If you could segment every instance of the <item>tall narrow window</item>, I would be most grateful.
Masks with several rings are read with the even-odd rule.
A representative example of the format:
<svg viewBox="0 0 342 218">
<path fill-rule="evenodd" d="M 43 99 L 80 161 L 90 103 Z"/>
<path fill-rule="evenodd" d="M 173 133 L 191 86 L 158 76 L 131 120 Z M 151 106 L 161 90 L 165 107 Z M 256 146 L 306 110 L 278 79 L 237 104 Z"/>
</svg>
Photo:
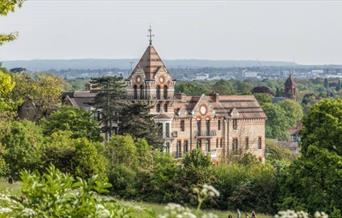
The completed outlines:
<svg viewBox="0 0 342 218">
<path fill-rule="evenodd" d="M 218 130 L 221 130 L 221 120 L 219 118 L 218 123 Z"/>
<path fill-rule="evenodd" d="M 161 123 L 157 123 L 158 133 L 158 134 L 161 138 L 163 135 L 163 124 Z"/>
<path fill-rule="evenodd" d="M 140 87 L 140 99 L 144 99 L 144 88 L 142 84 Z"/>
<path fill-rule="evenodd" d="M 186 153 L 189 151 L 188 142 L 188 140 L 184 140 L 183 148 L 184 146 L 183 152 Z"/>
<path fill-rule="evenodd" d="M 164 105 L 164 112 L 168 112 L 168 104 L 166 102 Z"/>
<path fill-rule="evenodd" d="M 201 120 L 197 120 L 197 136 L 201 136 Z"/>
<path fill-rule="evenodd" d="M 219 146 L 219 140 L 220 139 L 216 138 L 216 148 L 220 147 Z"/>
<path fill-rule="evenodd" d="M 220 142 L 220 148 L 224 147 L 223 146 L 223 139 L 221 137 Z"/>
<path fill-rule="evenodd" d="M 210 152 L 211 150 L 210 143 L 210 139 L 207 139 L 206 142 L 206 152 Z"/>
<path fill-rule="evenodd" d="M 233 119 L 233 128 L 235 131 L 238 127 L 238 120 L 237 119 Z"/>
<path fill-rule="evenodd" d="M 183 133 L 185 130 L 185 120 L 181 120 L 180 123 L 180 128 Z"/>
<path fill-rule="evenodd" d="M 210 120 L 206 120 L 206 135 L 209 136 L 210 136 Z"/>
<path fill-rule="evenodd" d="M 246 137 L 245 140 L 245 149 L 248 150 L 249 148 L 249 137 Z"/>
<path fill-rule="evenodd" d="M 161 89 L 159 85 L 158 85 L 156 89 L 156 98 L 159 99 L 161 98 Z"/>
<path fill-rule="evenodd" d="M 133 88 L 134 90 L 134 99 L 137 99 L 138 97 L 138 92 L 137 87 L 135 84 Z"/>
<path fill-rule="evenodd" d="M 258 149 L 262 149 L 262 137 L 258 137 Z"/>
<path fill-rule="evenodd" d="M 161 105 L 158 103 L 156 106 L 156 111 L 159 113 L 161 109 Z"/>
<path fill-rule="evenodd" d="M 233 153 L 235 153 L 235 155 L 238 151 L 238 139 L 237 138 L 233 138 L 233 142 L 232 147 Z"/>
<path fill-rule="evenodd" d="M 164 99 L 167 99 L 168 97 L 168 87 L 166 86 L 164 86 L 164 91 L 163 95 Z"/>
<path fill-rule="evenodd" d="M 180 140 L 179 140 L 177 141 L 176 152 L 176 156 L 177 158 L 182 156 L 182 152 L 181 145 L 182 147 L 181 142 Z"/>
<path fill-rule="evenodd" d="M 169 138 L 170 136 L 170 123 L 166 123 L 165 126 L 165 130 L 166 128 L 165 133 L 166 137 Z"/>
</svg>

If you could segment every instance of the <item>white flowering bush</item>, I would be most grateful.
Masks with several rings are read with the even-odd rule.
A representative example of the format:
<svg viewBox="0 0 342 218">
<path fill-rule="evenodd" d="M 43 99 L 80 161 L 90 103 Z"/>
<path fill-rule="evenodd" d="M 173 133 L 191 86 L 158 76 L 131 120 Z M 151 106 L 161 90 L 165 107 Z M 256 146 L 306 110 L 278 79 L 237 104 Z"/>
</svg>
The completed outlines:
<svg viewBox="0 0 342 218">
<path fill-rule="evenodd" d="M 307 218 L 311 217 L 307 212 L 301 211 L 288 210 L 284 211 L 280 211 L 273 217 L 278 218 Z M 322 212 L 315 212 L 314 216 L 312 217 L 317 218 L 328 218 L 328 215 L 326 213 Z"/>
<path fill-rule="evenodd" d="M 134 209 L 124 206 L 112 199 L 100 197 L 97 193 L 105 193 L 110 184 L 99 180 L 96 176 L 86 181 L 81 179 L 75 179 L 71 176 L 63 173 L 51 166 L 46 174 L 32 173 L 25 172 L 21 173 L 22 186 L 21 191 L 21 196 L 17 197 L 4 194 L 0 194 L 0 217 L 21 217 L 25 218 L 38 217 L 54 218 L 73 217 L 92 217 L 103 218 L 116 217 L 121 218 L 132 217 Z"/>
<path fill-rule="evenodd" d="M 202 205 L 205 200 L 216 197 L 219 197 L 220 194 L 214 187 L 207 184 L 204 184 L 200 187 L 202 188 L 197 188 L 197 187 L 193 189 L 193 192 L 196 196 L 198 203 L 197 210 L 200 210 Z"/>
</svg>

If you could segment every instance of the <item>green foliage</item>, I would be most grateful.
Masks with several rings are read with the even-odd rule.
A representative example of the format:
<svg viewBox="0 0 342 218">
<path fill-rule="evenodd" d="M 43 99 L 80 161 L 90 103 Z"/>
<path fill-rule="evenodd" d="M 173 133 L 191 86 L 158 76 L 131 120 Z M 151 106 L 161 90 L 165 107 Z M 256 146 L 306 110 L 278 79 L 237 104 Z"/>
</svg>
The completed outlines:
<svg viewBox="0 0 342 218">
<path fill-rule="evenodd" d="M 203 154 L 204 153 L 197 149 L 196 149 L 194 150 L 193 150 L 189 153 L 187 153 L 183 161 L 183 164 L 185 168 L 189 169 L 202 168 L 209 168 L 207 167 L 211 166 L 211 161 L 210 157 Z"/>
<path fill-rule="evenodd" d="M 141 103 L 134 103 L 128 105 L 121 113 L 120 117 L 119 132 L 121 134 L 129 134 L 136 138 L 145 138 L 149 144 L 154 146 L 156 148 L 160 148 L 163 144 L 164 141 L 162 139 L 158 134 L 158 128 L 155 122 L 154 123 L 153 115 L 150 114 L 150 108 L 147 104 Z"/>
<path fill-rule="evenodd" d="M 17 7 L 21 7 L 23 0 L 1 0 L 0 3 L 0 16 L 5 16 L 9 13 L 14 11 Z M 11 41 L 15 39 L 17 35 L 16 33 L 13 33 L 9 34 L 0 34 L 0 46 L 7 42 Z"/>
<path fill-rule="evenodd" d="M 126 95 L 125 89 L 126 85 L 122 77 L 113 76 L 115 77 L 107 77 L 95 78 L 91 79 L 90 84 L 93 88 L 99 90 L 95 98 L 94 106 L 96 107 L 96 110 L 101 110 L 101 122 L 102 130 L 105 134 L 107 142 L 114 132 L 113 124 L 117 122 L 120 118 L 121 113 L 128 103 L 125 99 Z"/>
<path fill-rule="evenodd" d="M 6 97 L 13 89 L 15 85 L 15 82 L 13 80 L 11 75 L 3 70 L 4 69 L 0 68 L 0 99 Z"/>
<path fill-rule="evenodd" d="M 106 149 L 105 147 L 107 157 L 110 163 L 110 166 L 114 166 L 118 164 L 123 164 L 127 166 L 127 167 L 131 167 L 135 168 L 137 165 L 137 148 L 135 145 L 134 139 L 129 135 L 116 135 L 112 137 L 108 143 L 106 143 Z"/>
<path fill-rule="evenodd" d="M 36 169 L 39 167 L 41 159 L 41 150 L 43 142 L 43 136 L 40 128 L 33 123 L 28 121 L 15 121 L 7 124 L 9 125 L 4 129 L 0 130 L 1 131 L 0 138 L 0 142 L 4 149 L 3 154 L 3 158 L 6 162 L 8 167 L 8 175 L 17 179 L 19 171 L 24 169 L 31 170 Z"/>
<path fill-rule="evenodd" d="M 104 178 L 107 174 L 107 160 L 102 153 L 101 145 L 96 143 L 97 142 L 92 142 L 85 138 L 81 138 L 77 139 L 72 138 L 72 132 L 68 131 L 56 131 L 51 136 L 46 139 L 46 143 L 43 148 L 42 161 L 42 167 L 46 168 L 50 165 L 54 165 L 63 172 L 69 173 L 76 176 L 83 178 L 89 178 L 92 176 L 97 175 Z"/>
<path fill-rule="evenodd" d="M 328 149 L 330 151 L 335 152 L 339 155 L 342 155 L 342 147 L 341 143 L 342 139 L 342 99 L 324 99 L 318 103 L 313 106 L 307 115 L 304 119 L 304 127 L 302 131 L 302 135 L 301 150 L 304 156 L 306 154 L 307 148 L 311 145 L 316 145 L 316 146 Z"/>
<path fill-rule="evenodd" d="M 301 121 L 303 117 L 303 110 L 300 104 L 293 100 L 289 99 L 286 99 L 278 103 L 284 110 L 287 118 L 288 118 L 288 122 L 290 127 L 294 127 L 297 123 Z"/>
<path fill-rule="evenodd" d="M 53 167 L 49 167 L 46 174 L 42 175 L 36 172 L 32 173 L 25 171 L 21 173 L 22 186 L 20 198 L 12 197 L 8 197 L 2 198 L 0 204 L 1 208 L 6 208 L 8 217 L 44 217 L 48 218 L 79 217 L 132 217 L 133 209 L 122 205 L 112 200 L 98 197 L 98 194 L 107 192 L 107 189 L 110 185 L 95 176 L 88 180 L 76 179 L 66 174 L 62 173 Z"/>
<path fill-rule="evenodd" d="M 100 130 L 97 122 L 93 118 L 91 114 L 81 109 L 70 107 L 63 107 L 52 113 L 49 117 L 45 118 L 47 119 L 42 120 L 41 125 L 45 134 L 50 135 L 56 131 L 61 131 L 59 130 L 68 131 L 72 131 L 72 138 L 80 138 L 85 137 L 91 140 L 96 141 L 101 141 Z"/>
<path fill-rule="evenodd" d="M 249 210 L 254 209 L 260 211 L 274 212 L 274 208 L 273 204 L 277 195 L 277 187 L 274 168 L 270 165 L 258 164 L 247 165 L 235 164 L 227 165 L 223 164 L 213 168 L 214 177 L 216 178 L 212 185 L 218 189 L 220 193 L 220 198 L 215 202 L 217 208 L 224 209 L 234 209 L 238 208 L 242 210 Z"/>
<path fill-rule="evenodd" d="M 288 170 L 284 172 L 280 180 L 281 193 L 279 207 L 282 208 L 307 209 L 310 213 L 317 210 L 321 211 L 332 212 L 336 208 L 342 208 L 342 198 L 340 190 L 342 186 L 342 149 L 341 145 L 342 121 L 342 100 L 338 99 L 325 99 L 313 106 L 308 114 L 304 117 L 304 128 L 302 132 L 301 150 L 302 156 L 292 164 Z"/>
<path fill-rule="evenodd" d="M 103 178 L 105 178 L 107 174 L 107 161 L 103 155 L 99 153 L 98 149 L 96 148 L 99 146 L 85 138 L 81 138 L 76 140 L 75 149 L 75 155 L 74 155 L 72 160 L 73 166 L 75 166 L 74 172 L 76 176 L 78 176 L 82 178 L 89 178 L 94 175 L 97 175 Z"/>
<path fill-rule="evenodd" d="M 256 98 L 260 105 L 262 105 L 266 103 L 272 103 L 272 95 L 268 94 L 261 93 L 257 93 L 253 95 L 256 97 L 254 98 Z"/>
<path fill-rule="evenodd" d="M 286 113 L 283 108 L 276 104 L 266 103 L 262 106 L 267 117 L 266 124 L 266 137 L 271 138 L 286 139 L 288 138 L 288 134 L 289 122 L 287 116 L 286 118 Z"/>
<path fill-rule="evenodd" d="M 17 106 L 21 106 L 27 97 L 32 100 L 37 108 L 36 115 L 39 118 L 48 115 L 58 107 L 60 103 L 60 96 L 62 93 L 64 85 L 65 85 L 63 79 L 52 75 L 43 73 L 39 74 L 36 74 L 32 76 L 25 73 L 18 74 L 14 74 L 14 78 L 16 85 L 11 94 L 11 99 L 16 102 Z"/>
<path fill-rule="evenodd" d="M 277 140 L 267 139 L 266 140 L 266 152 L 265 150 L 266 159 L 272 162 L 275 161 L 285 160 L 286 161 L 293 161 L 296 157 L 290 150 L 282 146 L 275 141 Z"/>
<path fill-rule="evenodd" d="M 315 146 L 309 146 L 306 152 L 308 157 L 311 158 L 302 157 L 297 160 L 290 166 L 289 170 L 284 173 L 280 182 L 281 192 L 279 207 L 283 209 L 288 208 L 292 208 L 297 210 L 301 209 L 305 209 L 312 213 L 318 210 L 321 211 L 331 212 L 335 208 L 342 208 L 342 193 L 339 191 L 342 186 L 342 157 L 333 152 L 331 152 L 324 148 L 319 148 Z"/>
</svg>

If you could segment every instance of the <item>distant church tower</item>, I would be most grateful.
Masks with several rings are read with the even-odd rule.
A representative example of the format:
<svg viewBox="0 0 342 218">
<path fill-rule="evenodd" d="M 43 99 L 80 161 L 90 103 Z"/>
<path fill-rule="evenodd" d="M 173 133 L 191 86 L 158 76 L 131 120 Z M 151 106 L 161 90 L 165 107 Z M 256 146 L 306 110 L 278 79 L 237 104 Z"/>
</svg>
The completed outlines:
<svg viewBox="0 0 342 218">
<path fill-rule="evenodd" d="M 292 74 L 290 74 L 286 81 L 284 85 L 285 85 L 284 91 L 285 97 L 290 98 L 291 98 L 295 99 L 296 97 L 296 84 L 292 76 Z"/>
</svg>

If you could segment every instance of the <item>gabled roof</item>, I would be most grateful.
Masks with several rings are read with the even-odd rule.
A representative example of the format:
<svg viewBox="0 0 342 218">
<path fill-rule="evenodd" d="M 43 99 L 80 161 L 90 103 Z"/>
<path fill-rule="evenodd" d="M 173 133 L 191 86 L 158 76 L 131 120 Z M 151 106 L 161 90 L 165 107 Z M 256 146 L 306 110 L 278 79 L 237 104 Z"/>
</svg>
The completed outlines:
<svg viewBox="0 0 342 218">
<path fill-rule="evenodd" d="M 142 69 L 144 72 L 147 80 L 152 80 L 155 73 L 161 68 L 166 68 L 164 63 L 161 59 L 155 48 L 154 49 L 153 45 L 149 45 L 145 51 L 143 55 L 134 69 L 130 77 L 134 74 L 137 70 Z"/>
</svg>

